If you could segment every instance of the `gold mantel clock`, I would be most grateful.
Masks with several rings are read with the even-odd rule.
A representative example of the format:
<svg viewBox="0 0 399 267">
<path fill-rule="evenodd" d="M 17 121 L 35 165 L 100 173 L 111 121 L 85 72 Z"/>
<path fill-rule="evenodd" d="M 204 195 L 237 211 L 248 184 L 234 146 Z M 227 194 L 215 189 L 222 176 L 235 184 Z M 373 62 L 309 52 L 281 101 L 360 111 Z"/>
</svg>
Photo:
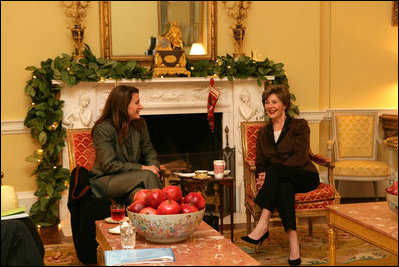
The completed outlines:
<svg viewBox="0 0 399 267">
<path fill-rule="evenodd" d="M 153 77 L 161 77 L 161 76 L 182 74 L 190 77 L 191 73 L 185 68 L 186 64 L 186 57 L 185 53 L 183 49 L 182 40 L 182 35 L 176 21 L 174 21 L 172 26 L 168 33 L 163 36 L 159 36 L 156 49 L 155 50 L 154 62 Z"/>
</svg>

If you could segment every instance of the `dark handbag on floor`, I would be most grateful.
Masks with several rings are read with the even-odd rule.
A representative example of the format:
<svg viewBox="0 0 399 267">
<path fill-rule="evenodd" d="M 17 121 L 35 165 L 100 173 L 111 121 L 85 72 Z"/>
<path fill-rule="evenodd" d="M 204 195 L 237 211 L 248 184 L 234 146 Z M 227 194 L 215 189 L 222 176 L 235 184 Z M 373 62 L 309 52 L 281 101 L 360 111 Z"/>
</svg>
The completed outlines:
<svg viewBox="0 0 399 267">
<path fill-rule="evenodd" d="M 108 198 L 94 198 L 91 193 L 91 189 L 89 181 L 93 174 L 85 168 L 78 165 L 71 173 L 68 201 L 67 205 L 71 215 L 71 227 L 75 249 L 78 259 L 85 264 L 92 264 L 97 263 L 97 253 L 96 253 L 98 244 L 95 238 L 95 221 L 103 219 L 110 216 L 110 205 L 112 200 Z"/>
</svg>

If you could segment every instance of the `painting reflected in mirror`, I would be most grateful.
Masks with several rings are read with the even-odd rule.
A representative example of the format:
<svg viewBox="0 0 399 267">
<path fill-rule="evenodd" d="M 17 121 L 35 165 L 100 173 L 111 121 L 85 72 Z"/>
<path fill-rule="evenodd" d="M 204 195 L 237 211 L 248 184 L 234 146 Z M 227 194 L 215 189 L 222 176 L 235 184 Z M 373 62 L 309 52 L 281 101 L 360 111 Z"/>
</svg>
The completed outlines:
<svg viewBox="0 0 399 267">
<path fill-rule="evenodd" d="M 215 1 L 100 1 L 100 15 L 101 47 L 102 57 L 109 59 L 124 61 L 128 60 L 145 61 L 153 61 L 154 49 L 159 36 L 165 35 L 169 30 L 175 20 L 182 33 L 183 49 L 190 60 L 214 60 L 216 53 L 216 23 L 215 19 L 216 5 Z M 204 49 L 203 55 L 190 55 L 191 48 L 193 44 L 202 46 Z"/>
</svg>

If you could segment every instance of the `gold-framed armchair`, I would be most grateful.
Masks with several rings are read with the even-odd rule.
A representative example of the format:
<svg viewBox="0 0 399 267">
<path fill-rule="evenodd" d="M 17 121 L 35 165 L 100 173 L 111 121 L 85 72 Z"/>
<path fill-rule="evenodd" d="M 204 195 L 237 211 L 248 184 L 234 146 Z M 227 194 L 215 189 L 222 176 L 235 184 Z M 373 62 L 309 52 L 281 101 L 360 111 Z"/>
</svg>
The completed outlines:
<svg viewBox="0 0 399 267">
<path fill-rule="evenodd" d="M 319 187 L 312 191 L 305 193 L 297 193 L 295 196 L 295 208 L 297 217 L 304 217 L 308 218 L 309 234 L 311 237 L 312 233 L 312 217 L 326 216 L 326 205 L 340 204 L 340 196 L 336 190 L 334 184 L 334 165 L 331 160 L 321 155 L 315 154 L 311 152 L 309 156 L 313 162 L 328 169 L 328 183 L 320 183 Z M 251 232 L 251 217 L 253 218 L 256 225 L 260 217 L 261 212 L 261 208 L 255 204 L 254 200 L 260 188 L 256 186 L 255 166 L 256 154 L 256 142 L 259 130 L 269 122 L 261 121 L 246 121 L 241 123 L 242 150 L 244 174 L 245 198 L 245 202 L 247 225 L 247 232 Z M 272 216 L 274 217 L 279 214 L 275 211 Z"/>
<path fill-rule="evenodd" d="M 89 170 L 91 170 L 94 164 L 95 158 L 96 156 L 91 135 L 91 128 L 80 128 L 78 129 L 67 129 L 67 144 L 68 150 L 70 171 L 72 171 L 77 165 L 82 166 Z"/>
<path fill-rule="evenodd" d="M 393 167 L 386 163 L 377 160 L 377 142 L 381 144 L 383 142 L 378 132 L 378 112 L 360 112 L 354 111 L 352 112 L 332 112 L 332 140 L 328 140 L 327 144 L 328 152 L 328 157 L 333 158 L 335 165 L 335 170 L 334 174 L 336 188 L 339 189 L 339 181 L 372 182 L 376 201 L 378 201 L 378 182 L 393 179 Z"/>
</svg>

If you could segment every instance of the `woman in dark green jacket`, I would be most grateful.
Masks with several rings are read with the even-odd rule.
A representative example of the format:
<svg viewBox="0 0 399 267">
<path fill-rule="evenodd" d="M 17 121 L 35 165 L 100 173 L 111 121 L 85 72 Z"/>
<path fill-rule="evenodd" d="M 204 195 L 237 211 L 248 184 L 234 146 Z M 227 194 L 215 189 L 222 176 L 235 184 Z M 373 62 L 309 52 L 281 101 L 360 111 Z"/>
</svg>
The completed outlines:
<svg viewBox="0 0 399 267">
<path fill-rule="evenodd" d="M 96 153 L 96 158 L 92 171 L 96 175 L 89 180 L 93 191 L 96 197 L 109 197 L 131 203 L 136 192 L 141 189 L 161 188 L 160 175 L 160 164 L 158 160 L 157 153 L 152 145 L 145 120 L 140 117 L 140 112 L 144 107 L 140 104 L 139 91 L 136 87 L 121 85 L 115 87 L 111 92 L 106 102 L 101 116 L 96 122 L 93 128 L 92 133 L 93 142 Z"/>
</svg>

